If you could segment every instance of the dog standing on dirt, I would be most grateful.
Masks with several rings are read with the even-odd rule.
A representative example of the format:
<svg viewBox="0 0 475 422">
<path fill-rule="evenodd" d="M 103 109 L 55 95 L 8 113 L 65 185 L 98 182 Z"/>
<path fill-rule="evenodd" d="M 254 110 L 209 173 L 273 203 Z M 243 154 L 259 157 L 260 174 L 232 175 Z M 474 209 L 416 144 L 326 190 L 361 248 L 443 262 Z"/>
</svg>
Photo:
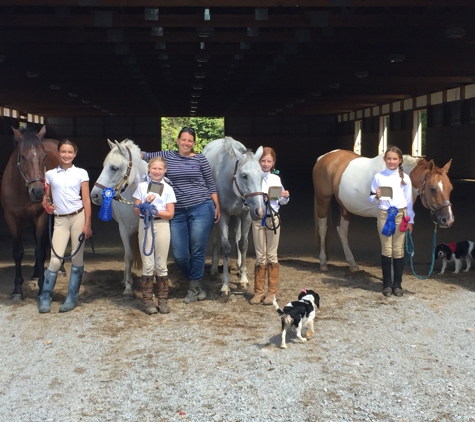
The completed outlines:
<svg viewBox="0 0 475 422">
<path fill-rule="evenodd" d="M 443 262 L 441 272 L 438 274 L 444 274 L 448 262 L 455 262 L 455 269 L 454 273 L 459 273 L 462 268 L 462 261 L 464 258 L 468 267 L 463 272 L 468 272 L 471 266 L 472 259 L 475 260 L 475 243 L 472 241 L 463 241 L 459 242 L 451 242 L 446 244 L 442 244 L 438 245 L 435 251 L 435 258 L 442 258 Z"/>
<path fill-rule="evenodd" d="M 283 309 L 280 308 L 274 295 L 273 304 L 281 318 L 282 324 L 282 341 L 280 347 L 284 349 L 287 348 L 286 341 L 286 336 L 287 330 L 291 328 L 295 330 L 297 337 L 301 342 L 305 342 L 312 337 L 314 330 L 314 323 L 316 308 L 319 308 L 320 297 L 317 293 L 311 290 L 303 289 L 298 296 L 298 301 L 289 302 Z M 306 334 L 306 338 L 302 337 L 301 333 L 304 326 L 308 326 L 309 330 Z"/>
</svg>

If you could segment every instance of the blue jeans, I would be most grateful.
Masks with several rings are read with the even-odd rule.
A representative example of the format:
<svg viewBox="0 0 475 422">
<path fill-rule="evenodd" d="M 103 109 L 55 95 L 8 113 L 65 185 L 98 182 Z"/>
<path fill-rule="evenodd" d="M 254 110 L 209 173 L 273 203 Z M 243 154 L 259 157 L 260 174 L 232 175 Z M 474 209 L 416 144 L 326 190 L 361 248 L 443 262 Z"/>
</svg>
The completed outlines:
<svg viewBox="0 0 475 422">
<path fill-rule="evenodd" d="M 203 277 L 205 261 L 207 242 L 213 228 L 215 208 L 214 202 L 211 199 L 197 205 L 183 208 L 176 208 L 174 216 L 170 222 L 171 238 L 171 247 L 174 260 L 177 265 L 187 278 L 194 280 L 199 280 Z"/>
</svg>

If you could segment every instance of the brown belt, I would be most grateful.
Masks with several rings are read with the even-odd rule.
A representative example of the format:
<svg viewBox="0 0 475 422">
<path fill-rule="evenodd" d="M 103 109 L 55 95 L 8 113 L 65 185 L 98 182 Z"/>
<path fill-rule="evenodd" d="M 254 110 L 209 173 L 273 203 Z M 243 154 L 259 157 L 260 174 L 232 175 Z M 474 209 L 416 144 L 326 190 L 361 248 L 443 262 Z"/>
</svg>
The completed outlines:
<svg viewBox="0 0 475 422">
<path fill-rule="evenodd" d="M 55 215 L 58 217 L 64 217 L 71 216 L 81 213 L 83 211 L 84 207 L 81 207 L 81 208 L 73 212 L 67 214 Z"/>
</svg>

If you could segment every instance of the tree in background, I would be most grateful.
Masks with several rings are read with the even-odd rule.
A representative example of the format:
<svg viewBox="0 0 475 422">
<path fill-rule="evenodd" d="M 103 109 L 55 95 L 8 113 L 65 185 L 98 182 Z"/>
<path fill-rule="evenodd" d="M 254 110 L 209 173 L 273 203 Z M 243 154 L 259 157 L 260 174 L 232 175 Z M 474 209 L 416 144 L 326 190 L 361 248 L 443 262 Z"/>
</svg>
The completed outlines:
<svg viewBox="0 0 475 422">
<path fill-rule="evenodd" d="M 162 139 L 162 150 L 177 150 L 176 140 L 179 132 L 183 127 L 192 127 L 196 132 L 196 140 L 194 149 L 195 153 L 200 153 L 206 144 L 213 140 L 225 137 L 224 136 L 224 118 L 189 117 L 162 117 L 161 121 Z"/>
</svg>

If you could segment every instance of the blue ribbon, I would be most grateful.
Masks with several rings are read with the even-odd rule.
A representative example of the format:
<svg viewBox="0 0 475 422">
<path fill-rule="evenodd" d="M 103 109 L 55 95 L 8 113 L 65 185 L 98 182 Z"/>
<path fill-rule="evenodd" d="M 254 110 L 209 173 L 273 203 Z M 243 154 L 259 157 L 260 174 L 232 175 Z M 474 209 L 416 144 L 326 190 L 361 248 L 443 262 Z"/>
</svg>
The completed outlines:
<svg viewBox="0 0 475 422">
<path fill-rule="evenodd" d="M 392 236 L 395 232 L 396 227 L 395 218 L 398 212 L 397 208 L 392 206 L 387 210 L 388 214 L 388 217 L 386 222 L 382 230 L 382 234 L 386 236 Z"/>
<path fill-rule="evenodd" d="M 103 199 L 102 204 L 99 213 L 99 218 L 104 221 L 110 221 L 112 218 L 112 201 L 115 195 L 114 189 L 110 188 L 104 188 L 102 194 Z"/>
</svg>

